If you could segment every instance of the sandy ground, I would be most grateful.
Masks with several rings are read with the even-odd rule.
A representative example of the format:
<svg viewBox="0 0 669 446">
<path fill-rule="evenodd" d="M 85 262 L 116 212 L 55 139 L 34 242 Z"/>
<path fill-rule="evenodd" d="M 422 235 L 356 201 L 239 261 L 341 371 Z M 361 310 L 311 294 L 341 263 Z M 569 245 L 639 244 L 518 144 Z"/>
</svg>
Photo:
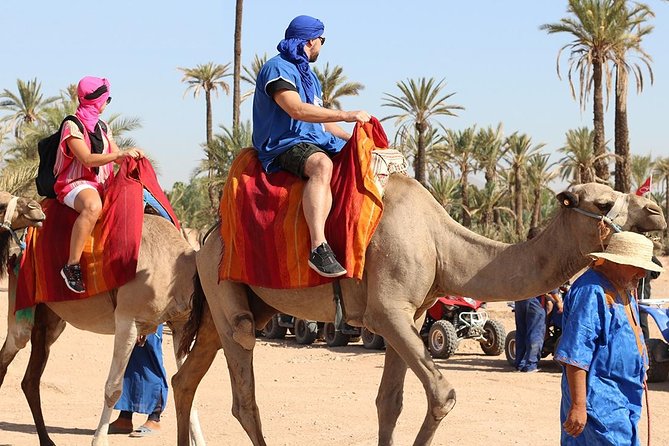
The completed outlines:
<svg viewBox="0 0 669 446">
<path fill-rule="evenodd" d="M 281 341 L 258 340 L 255 356 L 257 399 L 262 415 L 265 438 L 270 445 L 343 445 L 370 446 L 376 444 L 376 412 L 374 401 L 383 366 L 383 352 L 365 350 L 360 343 L 329 350 L 322 341 L 307 347 L 299 346 L 289 337 Z M 443 422 L 434 439 L 434 445 L 556 445 L 559 441 L 560 368 L 548 357 L 540 364 L 541 372 L 529 375 L 514 372 L 503 355 L 496 357 L 484 356 L 475 342 L 464 341 L 455 356 L 447 360 L 436 360 L 438 367 L 458 391 L 458 404 Z M 103 404 L 103 388 L 111 358 L 112 337 L 92 334 L 68 327 L 53 348 L 42 382 L 42 402 L 47 425 L 55 444 L 71 446 L 89 445 Z M 231 398 L 228 375 L 224 355 L 220 353 L 199 389 L 197 405 L 203 430 L 209 445 L 242 445 L 251 443 L 230 412 Z M 23 349 L 11 365 L 0 394 L 0 446 L 29 446 L 38 444 L 31 416 L 20 387 L 20 382 L 28 360 L 29 349 Z M 396 428 L 396 445 L 411 445 L 425 414 L 426 403 L 421 383 L 409 372 L 406 380 L 403 412 Z M 669 383 L 651 384 L 650 395 L 652 440 L 655 445 L 669 445 Z M 176 430 L 174 407 L 171 391 L 168 406 L 163 416 L 161 433 L 154 437 L 137 439 L 116 435 L 110 437 L 110 445 L 134 445 L 151 446 L 176 444 Z M 496 303 L 489 306 L 491 317 L 502 322 L 509 331 L 514 328 L 513 315 L 504 303 Z M 669 274 L 665 274 L 653 283 L 653 298 L 669 297 Z M 168 334 L 164 344 L 167 371 L 170 376 L 176 371 L 171 338 Z M 6 292 L 0 294 L 0 315 L 7 312 Z M 3 315 L 0 321 L 0 340 L 5 336 L 6 322 Z M 645 415 L 640 426 L 644 445 L 647 435 Z M 136 426 L 144 422 L 144 415 L 135 415 Z"/>
</svg>

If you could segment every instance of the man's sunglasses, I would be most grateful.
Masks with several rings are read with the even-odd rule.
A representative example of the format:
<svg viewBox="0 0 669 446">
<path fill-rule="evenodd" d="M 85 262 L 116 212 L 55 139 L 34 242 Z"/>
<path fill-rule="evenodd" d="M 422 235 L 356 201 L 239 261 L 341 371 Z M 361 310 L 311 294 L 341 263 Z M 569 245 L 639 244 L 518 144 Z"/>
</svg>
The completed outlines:
<svg viewBox="0 0 669 446">
<path fill-rule="evenodd" d="M 322 46 L 325 43 L 326 39 L 327 38 L 320 36 L 322 37 L 318 37 L 318 40 L 319 38 Z"/>
</svg>

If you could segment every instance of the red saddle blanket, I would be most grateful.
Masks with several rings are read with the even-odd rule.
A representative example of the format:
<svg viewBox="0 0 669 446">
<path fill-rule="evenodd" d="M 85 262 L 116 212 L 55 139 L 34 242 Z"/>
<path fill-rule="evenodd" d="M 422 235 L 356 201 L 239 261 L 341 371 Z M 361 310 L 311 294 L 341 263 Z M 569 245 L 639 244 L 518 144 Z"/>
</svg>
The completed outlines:
<svg viewBox="0 0 669 446">
<path fill-rule="evenodd" d="M 59 272 L 68 260 L 71 229 L 79 213 L 53 199 L 44 199 L 41 205 L 47 217 L 42 228 L 29 228 L 26 240 L 26 248 L 21 259 L 17 286 L 16 309 L 20 310 L 39 303 L 81 299 L 120 287 L 135 277 L 144 216 L 143 191 L 144 187 L 160 202 L 178 228 L 178 222 L 168 201 L 158 183 L 154 170 L 147 159 L 137 160 L 126 158 L 116 175 L 109 182 L 105 192 L 102 215 L 86 245 L 80 263 L 87 292 L 79 294 L 74 293 L 67 288 Z"/>
<path fill-rule="evenodd" d="M 252 285 L 278 289 L 313 287 L 334 280 L 320 276 L 307 265 L 310 251 L 310 236 L 302 208 L 303 180 L 285 171 L 267 174 L 263 170 L 254 148 L 243 149 L 235 159 L 231 167 L 220 204 L 220 232 L 224 247 L 219 267 L 219 279 L 239 281 Z M 334 169 L 331 184 L 333 195 L 333 206 L 326 223 L 326 237 L 337 258 L 347 271 L 345 277 L 362 279 L 366 249 L 382 215 L 383 205 L 381 194 L 374 182 L 374 175 L 371 168 L 372 150 L 388 148 L 388 140 L 378 120 L 373 117 L 370 123 L 356 125 L 351 138 L 340 153 L 333 158 Z"/>
</svg>

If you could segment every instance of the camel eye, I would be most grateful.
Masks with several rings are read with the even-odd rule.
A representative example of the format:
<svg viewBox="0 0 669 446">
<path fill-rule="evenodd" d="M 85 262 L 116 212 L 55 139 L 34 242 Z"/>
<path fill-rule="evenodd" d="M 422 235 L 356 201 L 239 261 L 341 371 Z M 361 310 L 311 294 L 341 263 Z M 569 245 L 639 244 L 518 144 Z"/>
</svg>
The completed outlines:
<svg viewBox="0 0 669 446">
<path fill-rule="evenodd" d="M 611 209 L 613 207 L 614 203 L 610 201 L 606 201 L 604 202 L 595 202 L 595 206 L 603 213 L 608 213 Z"/>
</svg>

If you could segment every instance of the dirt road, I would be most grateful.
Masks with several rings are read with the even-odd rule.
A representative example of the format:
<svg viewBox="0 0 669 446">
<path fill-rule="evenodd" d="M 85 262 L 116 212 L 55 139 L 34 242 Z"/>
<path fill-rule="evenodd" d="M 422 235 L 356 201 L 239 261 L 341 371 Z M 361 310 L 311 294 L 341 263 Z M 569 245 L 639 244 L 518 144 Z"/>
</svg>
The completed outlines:
<svg viewBox="0 0 669 446">
<path fill-rule="evenodd" d="M 258 341 L 255 354 L 257 398 L 263 419 L 263 427 L 267 443 L 273 445 L 324 445 L 376 446 L 376 412 L 374 401 L 383 366 L 383 353 L 366 350 L 359 344 L 329 350 L 322 342 L 303 348 L 289 339 L 279 342 Z M 456 355 L 448 360 L 437 360 L 438 367 L 457 389 L 458 403 L 437 432 L 433 445 L 521 445 L 544 446 L 559 444 L 560 368 L 549 359 L 542 361 L 540 373 L 530 375 L 514 372 L 503 357 L 484 356 L 476 343 L 464 342 Z M 103 388 L 111 358 L 112 337 L 86 333 L 69 326 L 54 347 L 42 382 L 42 400 L 46 422 L 56 444 L 70 446 L 89 445 L 103 404 Z M 204 433 L 210 446 L 250 444 L 243 430 L 230 413 L 231 396 L 224 356 L 220 353 L 200 387 L 197 404 Z M 29 410 L 19 385 L 29 356 L 28 347 L 17 356 L 0 391 L 0 446 L 38 446 Z M 425 415 L 426 403 L 421 383 L 409 371 L 406 382 L 403 411 L 396 430 L 396 445 L 410 445 Z M 650 396 L 653 445 L 669 445 L 669 383 L 651 385 Z M 159 446 L 175 444 L 176 430 L 172 391 L 162 423 L 164 429 L 157 437 L 137 439 L 114 435 L 110 437 L 110 446 L 126 445 Z M 491 317 L 501 321 L 509 331 L 514 328 L 513 315 L 505 304 L 497 303 L 489 306 Z M 669 297 L 669 273 L 653 283 L 654 297 Z M 0 294 L 0 338 L 4 338 L 6 327 L 7 298 L 4 292 Z M 173 374 L 175 367 L 170 336 L 166 336 L 164 348 L 168 374 Z M 641 422 L 642 440 L 646 439 L 646 417 Z M 135 415 L 135 424 L 145 421 L 141 415 Z"/>
</svg>

